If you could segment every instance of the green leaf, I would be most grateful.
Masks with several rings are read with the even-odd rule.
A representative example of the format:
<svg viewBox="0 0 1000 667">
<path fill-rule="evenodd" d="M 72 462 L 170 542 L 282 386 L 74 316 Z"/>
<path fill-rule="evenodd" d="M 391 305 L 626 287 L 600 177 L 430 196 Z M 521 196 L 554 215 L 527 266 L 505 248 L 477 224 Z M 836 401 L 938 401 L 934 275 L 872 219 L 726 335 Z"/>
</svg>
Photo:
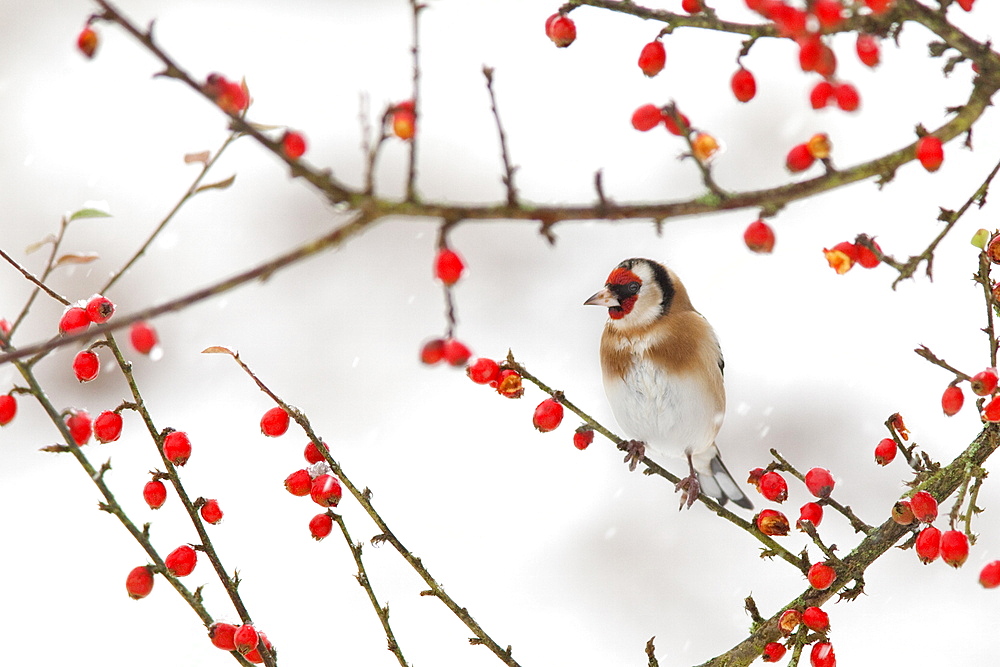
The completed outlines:
<svg viewBox="0 0 1000 667">
<path fill-rule="evenodd" d="M 71 221 L 84 218 L 96 218 L 111 217 L 111 214 L 98 209 L 86 208 L 77 211 L 70 215 L 69 220 Z"/>
<path fill-rule="evenodd" d="M 229 188 L 235 182 L 235 173 L 234 175 L 225 180 L 214 183 L 203 185 L 197 188 L 195 192 L 196 193 L 212 189 L 220 189 L 220 190 Z"/>
</svg>

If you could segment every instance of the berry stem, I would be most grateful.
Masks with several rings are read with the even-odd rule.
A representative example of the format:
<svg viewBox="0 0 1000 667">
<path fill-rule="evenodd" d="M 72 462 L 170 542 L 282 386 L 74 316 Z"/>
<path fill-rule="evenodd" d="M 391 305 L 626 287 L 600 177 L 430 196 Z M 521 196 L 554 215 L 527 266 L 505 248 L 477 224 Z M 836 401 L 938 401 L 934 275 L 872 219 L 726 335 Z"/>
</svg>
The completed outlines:
<svg viewBox="0 0 1000 667">
<path fill-rule="evenodd" d="M 370 582 L 362 560 L 362 542 L 353 542 L 343 518 L 340 514 L 331 512 L 329 513 L 340 528 L 357 566 L 358 570 L 356 577 L 359 583 L 365 590 L 381 623 L 387 639 L 389 649 L 395 656 L 401 667 L 409 667 L 397 642 L 389 622 L 389 609 L 380 605 Z"/>
<path fill-rule="evenodd" d="M 420 98 L 420 74 L 419 19 L 421 10 L 426 6 L 417 0 L 409 0 L 412 12 L 412 44 L 411 48 L 412 60 L 412 95 L 414 124 L 418 124 L 420 120 L 419 114 Z M 415 203 L 419 200 L 416 191 L 417 157 L 417 147 L 420 134 L 418 130 L 408 143 L 409 147 L 406 188 L 406 201 Z"/>
</svg>

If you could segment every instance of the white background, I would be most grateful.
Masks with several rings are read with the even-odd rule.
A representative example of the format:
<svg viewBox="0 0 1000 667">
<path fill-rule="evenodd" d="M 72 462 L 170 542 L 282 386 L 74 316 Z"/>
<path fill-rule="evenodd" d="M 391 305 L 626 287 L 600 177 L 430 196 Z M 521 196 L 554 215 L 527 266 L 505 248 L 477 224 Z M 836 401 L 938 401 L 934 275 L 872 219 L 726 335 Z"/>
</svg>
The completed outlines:
<svg viewBox="0 0 1000 667">
<path fill-rule="evenodd" d="M 227 569 L 241 571 L 243 600 L 279 649 L 281 664 L 395 664 L 339 536 L 315 544 L 306 526 L 317 507 L 282 490 L 282 479 L 301 465 L 302 433 L 265 440 L 256 424 L 270 403 L 229 359 L 198 354 L 209 345 L 232 346 L 283 398 L 305 410 L 355 484 L 368 487 L 390 526 L 457 600 L 523 665 L 645 665 L 644 642 L 655 635 L 660 665 L 694 665 L 722 652 L 747 635 L 743 599 L 751 593 L 766 617 L 804 589 L 804 579 L 784 563 L 758 560 L 758 543 L 700 508 L 678 514 L 670 485 L 628 471 L 605 440 L 580 453 L 570 445 L 574 417 L 554 434 L 536 434 L 529 418 L 542 393 L 530 388 L 521 402 L 507 401 L 446 368 L 424 368 L 416 360 L 420 342 L 443 331 L 443 295 L 430 276 L 437 221 L 393 219 L 337 251 L 157 322 L 165 357 L 134 359 L 136 375 L 156 423 L 189 431 L 195 450 L 182 475 L 190 494 L 218 498 L 227 518 L 210 530 Z M 974 407 L 946 420 L 938 404 L 949 376 L 911 352 L 922 343 L 970 374 L 988 365 L 982 296 L 971 280 L 977 252 L 967 241 L 978 227 L 997 227 L 995 208 L 971 211 L 938 250 L 933 283 L 922 276 L 892 291 L 888 267 L 836 276 L 820 249 L 866 231 L 898 258 L 920 251 L 939 230 L 938 207 L 958 208 L 992 168 L 1000 142 L 991 108 L 974 133 L 974 153 L 952 141 L 938 174 L 907 164 L 881 193 L 870 181 L 787 207 L 773 222 L 779 238 L 773 257 L 749 254 L 740 237 L 755 211 L 668 221 L 660 236 L 648 221 L 561 223 L 551 248 L 530 223 L 474 222 L 455 228 L 450 238 L 470 269 L 456 290 L 460 334 L 479 354 L 501 358 L 510 347 L 528 368 L 614 429 L 600 383 L 596 346 L 606 314 L 580 305 L 624 257 L 647 256 L 670 263 L 719 334 L 726 354 L 729 411 L 718 442 L 735 477 L 768 462 L 772 446 L 803 468 L 827 466 L 838 480 L 836 496 L 873 525 L 882 522 L 909 477 L 902 461 L 877 469 L 871 456 L 886 417 L 898 410 L 931 457 L 949 462 L 980 430 Z M 502 200 L 499 151 L 480 67 L 495 66 L 495 85 L 523 198 L 540 204 L 593 202 L 592 173 L 603 168 L 606 194 L 619 202 L 684 199 L 701 194 L 695 167 L 676 160 L 682 143 L 660 129 L 641 135 L 628 125 L 634 107 L 671 101 L 728 146 L 715 167 L 718 183 L 734 191 L 781 184 L 785 151 L 819 130 L 830 133 L 836 165 L 848 166 L 911 142 L 916 123 L 936 128 L 969 91 L 968 62 L 945 81 L 926 53 L 927 31 L 909 24 L 874 73 L 856 62 L 850 35 L 834 39 L 842 77 L 858 85 L 862 110 L 812 112 L 792 43 L 760 42 L 743 63 L 757 75 L 759 96 L 746 106 L 734 102 L 728 87 L 740 39 L 683 29 L 666 38 L 667 68 L 651 81 L 641 76 L 634 59 L 661 26 L 584 7 L 573 13 L 580 37 L 569 49 L 555 49 L 541 29 L 554 4 L 520 1 L 462 3 L 440 0 L 423 13 L 423 83 L 419 190 L 426 199 L 477 202 Z M 177 82 L 150 78 L 159 66 L 123 32 L 105 25 L 97 58 L 88 63 L 73 48 L 88 2 L 0 3 L 1 246 L 37 272 L 44 258 L 22 252 L 87 201 L 106 201 L 114 218 L 74 223 L 63 249 L 101 253 L 101 261 L 57 274 L 50 284 L 69 299 L 86 298 L 137 248 L 197 174 L 182 154 L 216 148 L 226 136 L 223 116 Z M 0 431 L 0 499 L 3 656 L 10 665 L 224 665 L 233 659 L 209 645 L 197 618 L 161 579 L 143 602 L 126 598 L 123 579 L 145 556 L 114 518 L 96 511 L 97 491 L 70 457 L 38 453 L 58 435 L 25 397 L 17 420 Z M 255 99 L 251 119 L 300 128 L 309 139 L 308 161 L 357 186 L 361 181 L 359 94 L 367 94 L 374 112 L 410 95 L 409 8 L 397 2 L 131 2 L 121 7 L 142 25 L 155 18 L 160 44 L 198 78 L 212 71 L 247 79 Z M 982 564 L 1000 557 L 999 493 L 990 479 L 980 496 L 979 541 L 960 571 L 894 549 L 867 572 L 865 597 L 828 607 L 840 664 L 990 664 L 996 653 L 1000 598 L 976 583 Z M 322 234 L 341 218 L 248 138 L 235 144 L 209 180 L 238 175 L 231 190 L 206 193 L 187 206 L 133 271 L 109 294 L 124 314 L 172 298 Z M 390 547 L 365 547 L 368 572 L 411 664 L 492 665 L 496 660 L 436 601 Z M 159 460 L 135 415 L 127 413 L 121 441 L 86 449 L 95 464 L 111 458 L 110 484 L 136 523 L 151 521 L 153 540 L 164 554 L 196 537 L 174 496 L 155 514 L 141 500 L 140 489 Z M 124 381 L 109 368 L 95 383 L 79 386 L 69 371 L 74 350 L 62 349 L 38 364 L 37 372 L 56 406 L 109 409 L 128 396 Z M 61 306 L 40 297 L 14 343 L 42 341 L 54 334 Z M 29 284 L 8 268 L 0 270 L 0 315 L 13 319 L 29 293 Z M 384 152 L 379 191 L 396 197 L 403 181 L 405 149 L 396 141 Z M 220 618 L 237 619 L 204 560 L 187 581 L 204 585 L 208 609 Z M 950 11 L 978 39 L 998 25 L 996 8 L 982 1 L 972 15 Z M 821 534 L 845 553 L 858 541 L 842 519 L 828 513 Z M 378 532 L 353 500 L 341 508 L 356 541 Z M 808 492 L 794 482 L 784 510 L 794 519 Z M 0 369 L 0 392 L 20 381 L 8 365 Z M 806 544 L 798 532 L 783 541 L 795 553 Z M 753 20 L 736 1 L 731 17 Z"/>
</svg>

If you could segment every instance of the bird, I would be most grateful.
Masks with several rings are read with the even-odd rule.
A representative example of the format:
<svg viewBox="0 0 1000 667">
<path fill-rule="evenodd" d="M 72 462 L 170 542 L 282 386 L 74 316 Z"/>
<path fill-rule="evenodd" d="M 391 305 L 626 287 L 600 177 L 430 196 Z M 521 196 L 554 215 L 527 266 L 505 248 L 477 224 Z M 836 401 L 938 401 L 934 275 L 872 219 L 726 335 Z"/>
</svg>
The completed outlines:
<svg viewBox="0 0 1000 667">
<path fill-rule="evenodd" d="M 585 301 L 584 305 L 607 306 L 609 317 L 601 337 L 600 354 L 604 388 L 615 418 L 630 439 L 621 446 L 628 452 L 625 459 L 633 471 L 648 449 L 660 457 L 686 457 L 690 474 L 676 485 L 681 494 L 681 506 L 690 508 L 702 491 L 724 505 L 729 500 L 748 510 L 754 507 L 724 465 L 716 441 L 725 413 L 724 361 L 719 341 L 711 325 L 692 305 L 685 286 L 671 269 L 649 258 L 626 259 L 611 271 L 604 288 Z"/>
</svg>

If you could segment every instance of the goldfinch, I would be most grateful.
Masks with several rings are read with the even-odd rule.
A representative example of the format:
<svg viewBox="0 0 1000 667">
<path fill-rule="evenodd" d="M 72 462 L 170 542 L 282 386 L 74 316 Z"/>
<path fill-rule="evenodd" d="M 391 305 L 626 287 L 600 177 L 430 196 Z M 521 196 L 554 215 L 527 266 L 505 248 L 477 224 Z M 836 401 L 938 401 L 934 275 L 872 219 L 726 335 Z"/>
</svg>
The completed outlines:
<svg viewBox="0 0 1000 667">
<path fill-rule="evenodd" d="M 725 414 L 724 364 L 719 342 L 709 322 L 693 308 L 684 285 L 670 269 L 649 259 L 635 258 L 623 261 L 610 273 L 604 289 L 591 296 L 584 304 L 606 306 L 610 316 L 601 338 L 600 355 L 605 390 L 618 424 L 632 440 L 628 444 L 630 470 L 650 450 L 661 457 L 685 456 L 691 473 L 676 486 L 682 492 L 681 507 L 690 507 L 701 491 L 724 504 L 729 500 L 746 509 L 754 507 L 723 464 L 715 440 Z"/>
</svg>

